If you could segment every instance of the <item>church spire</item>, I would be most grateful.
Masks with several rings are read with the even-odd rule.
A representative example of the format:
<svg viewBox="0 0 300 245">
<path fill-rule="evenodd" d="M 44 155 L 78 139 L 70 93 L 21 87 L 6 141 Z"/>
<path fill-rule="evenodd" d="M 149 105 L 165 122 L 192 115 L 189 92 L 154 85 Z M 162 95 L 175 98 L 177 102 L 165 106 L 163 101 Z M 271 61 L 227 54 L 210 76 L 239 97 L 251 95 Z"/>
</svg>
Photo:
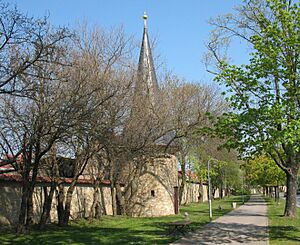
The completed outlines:
<svg viewBox="0 0 300 245">
<path fill-rule="evenodd" d="M 147 20 L 148 16 L 145 12 L 143 16 L 144 23 L 144 27 L 142 43 L 140 53 L 138 67 L 138 79 L 136 88 L 139 90 L 144 90 L 139 92 L 147 92 L 150 97 L 151 100 L 153 100 L 153 97 L 157 94 L 158 86 L 153 59 L 151 51 L 150 44 L 147 31 Z"/>
</svg>

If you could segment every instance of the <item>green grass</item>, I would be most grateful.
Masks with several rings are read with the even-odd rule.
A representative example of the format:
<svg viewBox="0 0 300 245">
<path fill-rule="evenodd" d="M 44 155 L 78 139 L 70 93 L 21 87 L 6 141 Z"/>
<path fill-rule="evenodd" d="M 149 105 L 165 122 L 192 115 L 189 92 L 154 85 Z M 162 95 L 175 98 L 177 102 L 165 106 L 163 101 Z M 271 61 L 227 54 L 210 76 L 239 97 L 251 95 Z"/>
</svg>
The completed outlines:
<svg viewBox="0 0 300 245">
<path fill-rule="evenodd" d="M 183 215 L 171 215 L 171 216 L 148 218 L 113 217 L 109 216 L 102 217 L 101 220 L 95 220 L 91 222 L 84 220 L 80 220 L 76 222 L 72 222 L 68 227 L 64 228 L 57 227 L 56 225 L 48 225 L 46 232 L 32 231 L 29 235 L 16 236 L 13 232 L 5 231 L 1 231 L 0 244 L 50 244 L 167 244 L 179 238 L 168 235 L 168 227 L 167 223 L 183 219 Z M 208 207 L 207 203 L 201 204 L 193 204 L 186 206 L 180 208 L 180 213 L 189 212 L 189 217 L 193 222 L 190 229 L 195 230 L 209 222 Z M 240 205 L 243 198 L 235 196 L 221 200 L 213 201 L 213 217 L 214 219 L 225 214 L 231 210 L 231 202 L 236 201 Z M 223 207 L 220 210 L 219 206 Z"/>
<path fill-rule="evenodd" d="M 270 245 L 285 245 L 300 244 L 300 225 L 299 208 L 297 208 L 298 216 L 297 218 L 289 218 L 283 216 L 284 210 L 285 202 L 282 198 L 277 206 L 273 199 L 267 198 L 266 199 L 268 206 L 269 229 Z"/>
</svg>

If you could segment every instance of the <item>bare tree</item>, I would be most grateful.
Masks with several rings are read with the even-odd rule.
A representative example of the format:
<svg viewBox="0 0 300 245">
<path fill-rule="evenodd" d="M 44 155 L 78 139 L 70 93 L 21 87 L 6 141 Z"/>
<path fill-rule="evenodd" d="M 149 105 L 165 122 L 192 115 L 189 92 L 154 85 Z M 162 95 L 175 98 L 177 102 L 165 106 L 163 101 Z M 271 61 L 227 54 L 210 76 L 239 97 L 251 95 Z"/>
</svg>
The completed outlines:
<svg viewBox="0 0 300 245">
<path fill-rule="evenodd" d="M 47 47 L 38 42 L 27 50 L 29 53 L 41 53 L 33 62 L 25 61 L 26 68 L 21 65 L 6 82 L 2 83 L 1 112 L 1 144 L 2 152 L 11 156 L 10 162 L 15 162 L 14 166 L 22 174 L 22 199 L 17 232 L 24 232 L 32 223 L 33 207 L 32 200 L 32 196 L 40 164 L 41 159 L 51 148 L 58 138 L 62 136 L 68 127 L 72 126 L 75 120 L 67 116 L 75 116 L 77 107 L 67 108 L 65 90 L 66 86 L 62 81 L 65 79 L 60 75 L 63 64 L 67 64 L 66 57 L 65 41 L 69 37 L 69 33 L 61 30 L 54 30 L 50 31 L 47 22 L 43 22 L 36 26 L 32 23 L 32 32 L 38 31 L 40 41 L 49 41 Z M 10 53 L 6 53 L 13 63 L 10 63 L 10 68 L 18 65 L 17 62 L 31 58 L 26 53 L 22 53 L 20 49 L 12 49 Z M 20 48 L 26 48 L 25 43 L 20 42 Z M 73 99 L 68 103 L 79 103 Z M 17 158 L 22 159 L 16 163 Z M 3 164 L 10 163 L 5 160 Z M 42 27 L 45 29 L 38 29 Z"/>
<path fill-rule="evenodd" d="M 132 67 L 127 65 L 132 61 L 130 59 L 132 50 L 131 39 L 126 37 L 122 29 L 117 29 L 107 32 L 97 27 L 90 29 L 86 25 L 81 28 L 81 35 L 75 39 L 72 55 L 73 64 L 68 71 L 68 76 L 71 84 L 80 84 L 81 86 L 75 97 L 85 95 L 81 109 L 85 112 L 85 117 L 70 131 L 69 138 L 65 143 L 66 149 L 76 139 L 76 147 L 73 148 L 75 159 L 76 170 L 71 185 L 68 189 L 66 199 L 61 185 L 59 189 L 58 200 L 58 213 L 60 225 L 67 225 L 69 220 L 71 205 L 71 200 L 75 185 L 80 175 L 84 172 L 87 165 L 101 163 L 91 160 L 98 156 L 108 148 L 114 136 L 121 132 L 126 111 L 128 96 L 128 91 L 130 91 L 131 81 Z"/>
<path fill-rule="evenodd" d="M 182 81 L 176 77 L 169 77 L 165 86 L 164 89 L 167 94 L 166 99 L 166 104 L 169 106 L 164 106 L 164 108 L 168 108 L 166 115 L 169 120 L 172 119 L 168 124 L 175 133 L 174 136 L 174 140 L 178 148 L 177 154 L 181 167 L 182 174 L 179 191 L 180 199 L 181 201 L 187 178 L 186 175 L 186 170 L 190 168 L 188 160 L 194 149 L 208 143 L 205 140 L 205 128 L 212 126 L 212 122 L 210 119 L 211 115 L 217 116 L 222 114 L 228 108 L 217 87 L 212 85 L 193 84 Z"/>
<path fill-rule="evenodd" d="M 65 28 L 52 31 L 50 26 L 46 18 L 40 19 L 31 18 L 23 14 L 13 7 L 3 1 L 0 1 L 0 73 L 0 94 L 9 94 L 22 95 L 27 91 L 34 89 L 32 82 L 20 78 L 24 75 L 27 76 L 36 76 L 36 74 L 31 74 L 30 69 L 35 66 L 38 66 L 42 63 L 49 63 L 53 54 L 53 50 L 59 42 L 66 38 L 70 34 L 66 32 Z"/>
</svg>

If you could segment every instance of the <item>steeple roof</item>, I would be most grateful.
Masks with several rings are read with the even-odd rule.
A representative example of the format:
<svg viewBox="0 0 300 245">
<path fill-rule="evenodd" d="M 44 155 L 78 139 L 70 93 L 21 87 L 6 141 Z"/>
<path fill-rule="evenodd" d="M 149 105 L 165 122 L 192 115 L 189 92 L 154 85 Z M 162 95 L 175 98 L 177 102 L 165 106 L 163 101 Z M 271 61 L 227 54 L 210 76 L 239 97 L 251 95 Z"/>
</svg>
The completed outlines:
<svg viewBox="0 0 300 245">
<path fill-rule="evenodd" d="M 145 13 L 143 17 L 144 21 L 144 27 L 142 43 L 140 53 L 138 67 L 138 74 L 137 89 L 144 92 L 147 92 L 150 97 L 151 98 L 152 98 L 157 94 L 158 86 L 155 69 L 149 40 L 146 23 L 147 19 L 147 15 Z"/>
</svg>

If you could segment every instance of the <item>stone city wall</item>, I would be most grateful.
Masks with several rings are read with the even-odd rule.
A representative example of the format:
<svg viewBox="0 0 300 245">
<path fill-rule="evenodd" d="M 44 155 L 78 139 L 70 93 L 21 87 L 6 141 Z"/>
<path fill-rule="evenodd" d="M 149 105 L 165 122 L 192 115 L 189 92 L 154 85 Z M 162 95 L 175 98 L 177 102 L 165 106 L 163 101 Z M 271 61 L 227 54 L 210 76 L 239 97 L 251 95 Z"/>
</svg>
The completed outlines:
<svg viewBox="0 0 300 245">
<path fill-rule="evenodd" d="M 0 181 L 0 217 L 2 221 L 6 221 L 4 223 L 14 224 L 18 221 L 18 217 L 21 203 L 22 188 L 20 182 L 6 181 Z M 94 188 L 90 185 L 77 185 L 72 197 L 71 215 L 71 219 L 81 218 L 84 217 L 88 217 L 90 212 L 91 206 L 93 202 L 93 198 Z M 39 183 L 37 187 L 35 188 L 33 197 L 34 217 L 34 221 L 38 222 L 42 211 L 42 207 L 44 199 L 44 193 L 43 186 L 49 186 L 49 183 Z M 100 189 L 99 201 L 103 209 L 103 213 L 110 215 L 112 214 L 112 207 L 111 190 L 109 186 L 100 186 L 99 191 Z M 51 221 L 57 221 L 56 203 L 55 194 L 52 202 L 51 217 Z M 68 185 L 65 185 L 65 191 L 67 191 Z"/>
<path fill-rule="evenodd" d="M 183 192 L 182 197 L 181 204 L 186 205 L 184 204 L 199 202 L 203 202 L 208 201 L 208 188 L 207 184 L 205 184 L 197 182 L 187 182 Z M 214 198 L 219 198 L 220 196 L 219 190 L 217 189 L 214 194 Z M 181 179 L 180 181 L 179 179 L 179 187 L 180 185 Z"/>
<path fill-rule="evenodd" d="M 147 160 L 147 163 L 142 163 L 144 167 L 139 176 L 131 184 L 132 193 L 134 193 L 129 201 L 129 210 L 131 211 L 131 215 L 135 217 L 150 217 L 157 216 L 170 215 L 175 213 L 174 206 L 174 187 L 178 187 L 178 181 L 177 160 L 175 156 L 171 155 L 167 155 L 155 158 Z"/>
</svg>

